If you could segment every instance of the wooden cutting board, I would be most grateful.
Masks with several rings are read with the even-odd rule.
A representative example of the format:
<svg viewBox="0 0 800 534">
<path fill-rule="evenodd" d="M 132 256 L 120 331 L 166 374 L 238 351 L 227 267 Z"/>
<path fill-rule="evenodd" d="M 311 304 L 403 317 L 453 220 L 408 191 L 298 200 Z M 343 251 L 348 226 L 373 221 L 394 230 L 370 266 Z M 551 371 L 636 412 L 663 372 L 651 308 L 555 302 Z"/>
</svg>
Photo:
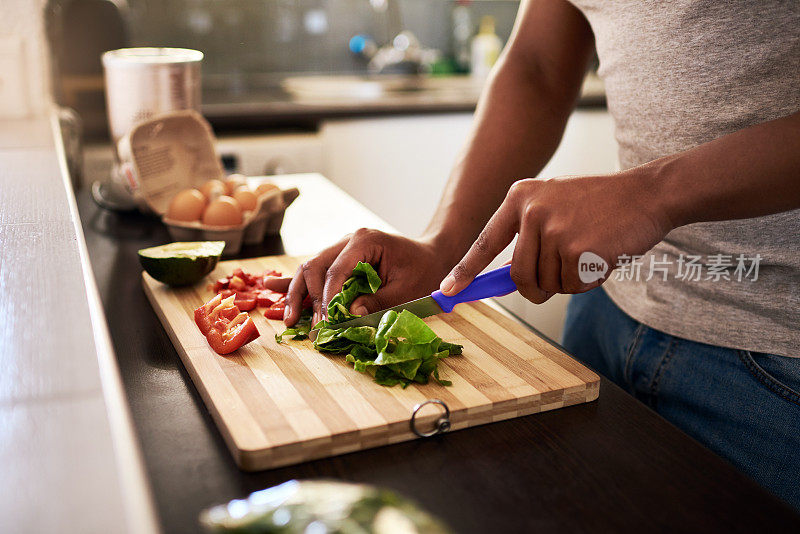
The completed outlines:
<svg viewBox="0 0 800 534">
<path fill-rule="evenodd" d="M 231 273 L 236 266 L 255 274 L 271 268 L 286 274 L 293 274 L 301 259 L 283 256 L 221 262 L 205 281 L 191 288 L 169 288 L 143 273 L 144 289 L 238 464 L 244 470 L 260 470 L 413 439 L 410 423 L 413 407 L 429 399 L 439 399 L 449 407 L 451 431 L 595 400 L 599 392 L 598 376 L 509 317 L 484 302 L 458 305 L 453 312 L 425 319 L 428 325 L 444 340 L 464 345 L 463 355 L 444 358 L 439 365 L 441 377 L 454 383 L 449 387 L 431 384 L 387 388 L 374 383 L 371 376 L 354 371 L 341 355 L 324 355 L 314 350 L 308 340 L 277 344 L 273 335 L 284 330 L 282 322 L 267 320 L 260 311 L 250 312 L 262 336 L 231 355 L 221 357 L 211 349 L 193 321 L 193 310 L 214 295 L 205 287 L 211 281 Z M 431 430 L 442 413 L 437 405 L 426 405 L 416 416 L 418 430 Z"/>
</svg>

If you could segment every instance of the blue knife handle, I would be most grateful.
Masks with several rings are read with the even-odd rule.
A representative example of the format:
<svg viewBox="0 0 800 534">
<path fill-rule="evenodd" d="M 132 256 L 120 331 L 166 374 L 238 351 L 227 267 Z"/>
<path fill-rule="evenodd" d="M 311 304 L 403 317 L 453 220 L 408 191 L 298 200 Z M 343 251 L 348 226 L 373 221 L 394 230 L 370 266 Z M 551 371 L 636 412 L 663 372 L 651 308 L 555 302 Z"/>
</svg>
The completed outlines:
<svg viewBox="0 0 800 534">
<path fill-rule="evenodd" d="M 511 265 L 506 265 L 497 269 L 487 272 L 476 277 L 465 289 L 453 296 L 446 296 L 439 290 L 433 292 L 431 296 L 439 305 L 444 312 L 451 312 L 456 304 L 475 301 L 486 298 L 501 296 L 511 293 L 517 289 L 516 285 L 511 278 L 510 271 Z"/>
</svg>

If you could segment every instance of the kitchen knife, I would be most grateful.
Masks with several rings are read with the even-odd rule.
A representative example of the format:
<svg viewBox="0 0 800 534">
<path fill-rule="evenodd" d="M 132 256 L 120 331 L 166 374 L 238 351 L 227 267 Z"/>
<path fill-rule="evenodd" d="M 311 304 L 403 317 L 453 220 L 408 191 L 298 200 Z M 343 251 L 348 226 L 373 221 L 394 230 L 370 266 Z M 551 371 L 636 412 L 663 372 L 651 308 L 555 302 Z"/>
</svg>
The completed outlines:
<svg viewBox="0 0 800 534">
<path fill-rule="evenodd" d="M 418 317 L 423 318 L 445 312 L 449 314 L 458 303 L 470 302 L 486 298 L 506 295 L 517 289 L 510 275 L 510 264 L 477 276 L 465 289 L 453 296 L 447 296 L 437 289 L 431 295 L 390 308 L 359 317 L 333 325 L 337 329 L 350 327 L 365 326 L 377 327 L 381 319 L 386 312 L 393 310 L 399 313 L 406 309 Z M 315 340 L 318 330 L 313 330 L 308 334 L 311 340 Z"/>
</svg>

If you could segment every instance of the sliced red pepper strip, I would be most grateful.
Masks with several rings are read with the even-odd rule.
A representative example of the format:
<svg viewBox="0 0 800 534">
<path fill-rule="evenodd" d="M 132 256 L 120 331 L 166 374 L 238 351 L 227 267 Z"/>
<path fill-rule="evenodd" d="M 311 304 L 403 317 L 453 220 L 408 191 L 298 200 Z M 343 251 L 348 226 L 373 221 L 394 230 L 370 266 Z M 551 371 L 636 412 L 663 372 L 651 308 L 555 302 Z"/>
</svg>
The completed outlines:
<svg viewBox="0 0 800 534">
<path fill-rule="evenodd" d="M 242 312 L 234 303 L 235 297 L 232 295 L 224 299 L 218 293 L 206 303 L 194 310 L 195 321 L 201 331 L 206 337 L 212 349 L 219 354 L 228 354 L 259 337 L 260 335 L 252 319 L 246 312 Z"/>
<path fill-rule="evenodd" d="M 205 335 L 213 326 L 220 312 L 215 312 L 221 305 L 223 298 L 220 294 L 218 294 L 194 311 L 194 318 L 197 325 L 201 332 Z"/>
<path fill-rule="evenodd" d="M 229 322 L 240 313 L 234 304 L 234 297 L 223 298 L 221 295 L 217 295 L 202 306 L 196 309 L 194 313 L 196 323 L 203 334 L 207 334 L 220 321 Z"/>
<path fill-rule="evenodd" d="M 221 355 L 228 354 L 259 337 L 260 335 L 251 317 L 245 312 L 240 312 L 234 319 L 226 324 L 224 330 L 219 328 L 212 328 L 206 336 L 210 346 L 216 352 Z"/>
</svg>

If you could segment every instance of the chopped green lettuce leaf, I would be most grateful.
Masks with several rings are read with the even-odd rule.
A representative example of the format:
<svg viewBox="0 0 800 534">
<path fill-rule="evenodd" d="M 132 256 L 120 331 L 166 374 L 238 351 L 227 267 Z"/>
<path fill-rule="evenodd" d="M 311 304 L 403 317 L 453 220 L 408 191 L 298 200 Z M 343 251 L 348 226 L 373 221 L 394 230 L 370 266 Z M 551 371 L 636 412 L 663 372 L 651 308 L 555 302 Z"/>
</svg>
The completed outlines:
<svg viewBox="0 0 800 534">
<path fill-rule="evenodd" d="M 353 302 L 359 295 L 366 294 L 373 294 L 377 291 L 381 284 L 381 280 L 378 274 L 369 263 L 359 262 L 353 270 L 351 276 L 343 285 L 342 291 L 334 296 L 329 303 L 327 312 L 327 320 L 321 322 L 319 326 L 324 327 L 334 325 L 357 317 L 357 315 L 350 313 L 349 309 Z"/>
<path fill-rule="evenodd" d="M 311 322 L 312 318 L 309 311 L 304 311 L 297 323 L 292 327 L 285 330 L 281 333 L 275 335 L 275 341 L 282 344 L 284 336 L 292 336 L 291 339 L 296 340 L 307 339 L 311 329 Z"/>
<path fill-rule="evenodd" d="M 336 324 L 358 317 L 349 312 L 349 307 L 360 294 L 374 294 L 381 285 L 380 277 L 370 264 L 359 262 L 351 276 L 345 283 L 341 292 L 334 296 L 328 307 L 328 319 L 313 326 L 319 331 L 313 347 L 321 352 L 346 355 L 346 361 L 353 364 L 354 370 L 372 375 L 376 383 L 386 386 L 400 385 L 405 388 L 412 383 L 427 384 L 431 376 L 441 385 L 452 385 L 449 381 L 439 379 L 438 363 L 442 358 L 461 354 L 463 346 L 443 341 L 421 318 L 406 310 L 398 313 L 390 309 L 383 315 L 377 329 L 367 326 L 336 329 Z M 275 337 L 280 343 L 283 336 L 291 335 L 293 339 L 306 339 L 311 328 L 309 316 L 306 323 L 302 321 Z"/>
</svg>

